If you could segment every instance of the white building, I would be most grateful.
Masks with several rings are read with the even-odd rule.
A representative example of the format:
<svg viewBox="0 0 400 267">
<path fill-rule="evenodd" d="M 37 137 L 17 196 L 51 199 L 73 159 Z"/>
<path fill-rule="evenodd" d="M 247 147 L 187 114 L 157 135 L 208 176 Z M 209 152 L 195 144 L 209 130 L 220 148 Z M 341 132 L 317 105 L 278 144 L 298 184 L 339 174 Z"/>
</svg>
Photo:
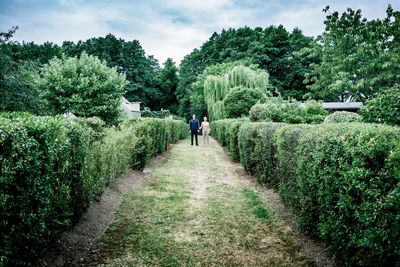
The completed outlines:
<svg viewBox="0 0 400 267">
<path fill-rule="evenodd" d="M 127 118 L 128 119 L 132 118 L 141 117 L 140 104 L 142 102 L 129 102 L 128 100 L 123 97 L 122 97 L 121 101 L 121 105 L 122 113 L 123 118 Z"/>
</svg>

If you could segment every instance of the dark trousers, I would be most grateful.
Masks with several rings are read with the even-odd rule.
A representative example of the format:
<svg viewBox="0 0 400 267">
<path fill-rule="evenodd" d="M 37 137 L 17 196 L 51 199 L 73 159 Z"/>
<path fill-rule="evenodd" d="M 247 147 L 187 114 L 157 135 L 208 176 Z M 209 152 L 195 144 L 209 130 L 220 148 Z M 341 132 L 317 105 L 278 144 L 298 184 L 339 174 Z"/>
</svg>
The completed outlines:
<svg viewBox="0 0 400 267">
<path fill-rule="evenodd" d="M 195 141 L 197 146 L 198 144 L 198 131 L 191 131 L 191 145 L 193 145 L 193 139 L 195 136 Z"/>
</svg>

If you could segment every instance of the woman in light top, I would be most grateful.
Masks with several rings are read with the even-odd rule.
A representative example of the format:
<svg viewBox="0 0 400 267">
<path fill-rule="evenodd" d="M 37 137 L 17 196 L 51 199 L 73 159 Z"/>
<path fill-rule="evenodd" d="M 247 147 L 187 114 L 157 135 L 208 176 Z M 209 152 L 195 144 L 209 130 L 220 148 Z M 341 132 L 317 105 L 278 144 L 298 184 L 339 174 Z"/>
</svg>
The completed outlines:
<svg viewBox="0 0 400 267">
<path fill-rule="evenodd" d="M 204 119 L 199 129 L 201 129 L 202 130 L 203 140 L 204 145 L 209 145 L 209 137 L 211 130 L 209 123 L 206 116 Z"/>
</svg>

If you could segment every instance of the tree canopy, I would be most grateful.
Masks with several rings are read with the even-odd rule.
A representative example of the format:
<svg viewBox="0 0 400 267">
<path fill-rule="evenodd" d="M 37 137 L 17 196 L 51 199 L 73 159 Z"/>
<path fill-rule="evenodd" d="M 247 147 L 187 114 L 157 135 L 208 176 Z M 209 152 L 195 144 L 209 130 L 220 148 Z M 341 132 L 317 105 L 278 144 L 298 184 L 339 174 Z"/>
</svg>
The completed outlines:
<svg viewBox="0 0 400 267">
<path fill-rule="evenodd" d="M 221 33 L 214 33 L 200 48 L 195 50 L 184 58 L 180 66 L 178 92 L 178 97 L 180 104 L 179 113 L 183 116 L 188 116 L 191 107 L 201 111 L 198 101 L 189 98 L 193 93 L 197 95 L 195 86 L 196 78 L 209 66 L 220 63 L 225 63 L 237 61 L 242 61 L 257 65 L 262 69 L 267 71 L 270 75 L 270 83 L 274 87 L 285 97 L 292 97 L 300 100 L 306 92 L 306 86 L 303 82 L 308 65 L 314 62 L 315 58 L 302 58 L 294 57 L 292 53 L 300 51 L 303 47 L 311 47 L 314 38 L 304 36 L 300 30 L 296 29 L 290 33 L 281 25 L 279 26 L 271 26 L 264 29 L 259 27 L 253 29 L 248 27 L 236 29 L 223 30 Z"/>
<path fill-rule="evenodd" d="M 318 54 L 322 60 L 317 64 L 311 64 L 305 80 L 306 83 L 311 83 L 308 87 L 311 91 L 311 96 L 315 98 L 333 101 L 366 101 L 378 92 L 398 85 L 400 81 L 400 33 L 399 29 L 400 21 L 400 13 L 396 11 L 389 5 L 386 18 L 382 19 L 368 20 L 362 17 L 361 10 L 348 9 L 341 15 L 337 12 L 329 13 L 329 7 L 323 10 L 328 13 L 325 22 L 325 30 L 322 35 L 317 38 L 317 42 L 310 48 L 303 49 L 298 55 L 311 58 Z"/>
<path fill-rule="evenodd" d="M 109 68 L 106 64 L 96 57 L 87 54 L 83 52 L 80 57 L 60 58 L 54 58 L 47 64 L 43 67 L 42 74 L 38 82 L 48 103 L 49 110 L 53 113 L 58 114 L 67 112 L 71 112 L 78 116 L 87 117 L 98 116 L 109 124 L 117 122 L 120 113 L 120 107 L 121 99 L 127 83 L 125 75 L 117 73 L 116 68 Z"/>
</svg>

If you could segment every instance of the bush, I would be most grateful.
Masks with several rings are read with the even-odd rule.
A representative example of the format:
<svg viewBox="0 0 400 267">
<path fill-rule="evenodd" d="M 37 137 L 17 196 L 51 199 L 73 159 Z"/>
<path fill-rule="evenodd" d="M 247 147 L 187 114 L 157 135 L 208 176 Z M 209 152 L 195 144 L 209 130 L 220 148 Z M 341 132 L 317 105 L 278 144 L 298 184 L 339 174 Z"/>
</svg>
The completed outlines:
<svg viewBox="0 0 400 267">
<path fill-rule="evenodd" d="M 23 113 L 7 113 L 0 116 L 0 168 L 1 172 L 0 179 L 0 232 L 2 237 L 0 241 L 0 265 L 23 265 L 27 263 L 35 263 L 44 247 L 54 240 L 58 234 L 76 222 L 95 196 L 99 195 L 110 180 L 115 179 L 130 166 L 136 168 L 142 168 L 151 157 L 165 149 L 168 142 L 173 142 L 186 135 L 187 125 L 181 121 L 154 119 L 140 119 L 128 122 L 120 127 L 102 128 L 103 122 L 97 118 L 70 120 L 60 116 L 52 117 L 38 117 Z"/>
<path fill-rule="evenodd" d="M 306 123 L 318 124 L 323 122 L 325 117 L 329 114 L 328 113 L 322 106 L 321 103 L 318 102 L 314 100 L 310 100 L 305 103 L 305 106 L 303 112 L 303 116 L 304 120 L 302 120 Z"/>
<path fill-rule="evenodd" d="M 396 128 L 371 124 L 353 123 L 310 125 L 289 125 L 273 123 L 245 122 L 240 127 L 238 138 L 240 160 L 245 169 L 256 176 L 262 181 L 277 187 L 284 202 L 296 215 L 296 221 L 304 231 L 323 240 L 332 252 L 348 266 L 395 266 L 400 264 L 400 232 L 399 228 L 400 198 L 400 130 Z M 212 123 L 218 126 L 218 121 Z"/>
<path fill-rule="evenodd" d="M 362 121 L 362 117 L 356 113 L 343 111 L 336 111 L 329 115 L 324 119 L 324 123 L 335 123 L 354 122 L 360 122 Z"/>
<path fill-rule="evenodd" d="M 169 110 L 151 111 L 152 110 L 143 109 L 145 110 L 141 111 L 141 116 L 143 117 L 160 118 L 166 118 L 170 116 L 171 115 Z"/>
<path fill-rule="evenodd" d="M 318 131 L 310 131 L 300 140 L 298 159 L 298 179 L 300 187 L 301 205 L 299 216 L 304 227 L 317 235 L 323 240 L 328 243 L 331 250 L 342 258 L 349 265 L 375 266 L 379 265 L 384 266 L 395 263 L 400 264 L 400 232 L 398 226 L 398 219 L 400 199 L 399 182 L 400 178 L 398 156 L 399 158 L 400 130 L 388 127 L 380 127 L 376 125 L 349 124 L 324 127 Z"/>
<path fill-rule="evenodd" d="M 365 122 L 385 123 L 391 125 L 400 125 L 400 88 L 394 88 L 383 91 L 367 102 L 366 105 L 361 108 L 360 112 Z"/>
<path fill-rule="evenodd" d="M 38 82 L 49 105 L 49 109 L 55 114 L 61 114 L 69 112 L 81 117 L 89 117 L 96 116 L 102 119 L 109 124 L 116 123 L 120 114 L 121 99 L 127 83 L 124 75 L 118 74 L 116 68 L 110 68 L 96 57 L 90 56 L 83 52 L 79 58 L 75 57 L 71 58 L 53 58 L 48 64 L 43 67 L 42 75 Z"/>
<path fill-rule="evenodd" d="M 257 123 L 243 123 L 240 127 L 238 137 L 238 143 L 240 159 L 240 163 L 244 166 L 245 170 L 252 174 L 256 174 L 257 170 L 257 165 L 260 164 L 260 159 L 256 152 L 255 148 L 258 141 L 257 130 L 258 128 L 266 124 L 258 121 Z"/>
<path fill-rule="evenodd" d="M 295 125 L 287 125 L 278 129 L 274 138 L 276 143 L 276 156 L 277 164 L 275 168 L 277 168 L 277 177 L 279 177 L 279 181 L 278 185 L 279 193 L 285 205 L 295 212 L 300 209 L 300 202 L 299 185 L 296 176 L 298 155 L 297 157 L 297 152 L 299 145 L 299 138 L 305 134 L 303 133 L 309 129 L 314 129 L 313 125 L 297 124 Z"/>
<path fill-rule="evenodd" d="M 229 92 L 224 99 L 225 115 L 226 113 L 227 118 L 236 118 L 248 115 L 251 107 L 263 96 L 263 92 L 258 89 L 253 89 L 245 87 L 235 87 Z"/>
<path fill-rule="evenodd" d="M 253 106 L 252 106 L 249 112 L 250 120 L 254 122 L 259 121 L 266 121 L 264 122 L 272 121 L 271 114 L 270 116 L 270 111 L 271 109 L 275 109 L 277 106 L 278 105 L 270 104 L 263 104 L 257 103 Z M 274 114 L 275 114 L 275 112 L 271 112 Z"/>
<path fill-rule="evenodd" d="M 276 149 L 275 135 L 278 130 L 286 124 L 282 123 L 263 123 L 257 127 L 256 139 L 255 142 L 256 144 L 254 154 L 254 159 L 257 163 L 256 174 L 261 182 L 272 186 L 276 189 L 279 183 L 279 181 L 276 166 L 278 163 L 276 157 Z"/>
<path fill-rule="evenodd" d="M 250 119 L 253 121 L 271 121 L 275 122 L 298 123 L 319 123 L 323 121 L 327 113 L 322 107 L 321 104 L 315 101 L 309 101 L 305 104 L 305 108 L 303 110 L 297 101 L 290 101 L 284 100 L 280 98 L 268 98 L 265 103 L 258 103 L 253 106 L 250 110 Z"/>
<path fill-rule="evenodd" d="M 229 119 L 219 120 L 211 122 L 211 128 L 213 133 L 213 137 L 218 140 L 222 144 L 224 144 L 227 148 L 229 153 L 233 160 L 239 162 L 240 158 L 239 153 L 238 141 L 238 137 L 239 129 L 242 124 L 249 120 L 246 118 L 239 119 Z"/>
</svg>

